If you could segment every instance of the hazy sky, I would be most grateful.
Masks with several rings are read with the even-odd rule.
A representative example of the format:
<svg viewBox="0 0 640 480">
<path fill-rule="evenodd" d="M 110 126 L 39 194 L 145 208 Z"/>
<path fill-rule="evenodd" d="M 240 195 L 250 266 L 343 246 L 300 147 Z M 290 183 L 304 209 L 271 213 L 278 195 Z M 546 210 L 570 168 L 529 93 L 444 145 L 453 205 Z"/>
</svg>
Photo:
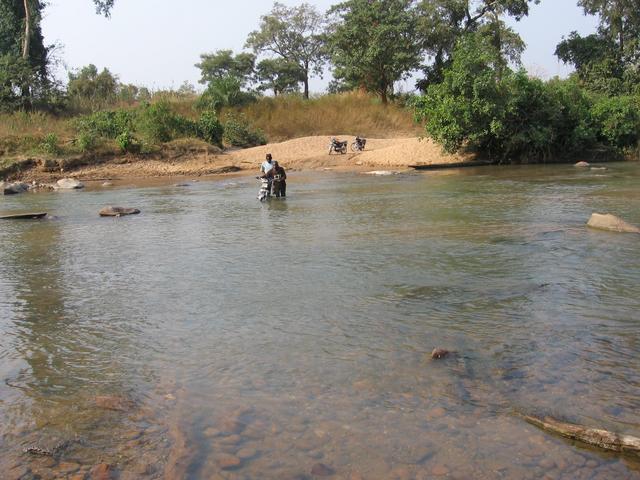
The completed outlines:
<svg viewBox="0 0 640 480">
<path fill-rule="evenodd" d="M 58 55 L 64 63 L 57 76 L 66 79 L 65 69 L 75 69 L 93 62 L 99 68 L 107 67 L 124 82 L 147 86 L 155 89 L 180 86 L 185 80 L 197 85 L 200 71 L 195 67 L 201 53 L 224 49 L 241 50 L 249 32 L 257 28 L 260 16 L 270 10 L 273 2 L 265 0 L 181 0 L 118 0 L 109 20 L 96 15 L 91 0 L 53 0 L 47 9 L 43 25 L 45 38 L 48 43 L 56 42 L 61 45 Z M 585 34 L 595 31 L 596 20 L 592 17 L 584 17 L 575 0 L 542 0 L 541 4 L 533 7 L 530 16 L 513 25 L 529 46 L 523 58 L 524 65 L 531 73 L 544 77 L 566 74 L 569 70 L 557 61 L 553 54 L 556 44 L 573 29 Z M 324 11 L 337 0 L 306 0 Z M 314 79 L 311 85 L 312 91 L 322 91 L 328 80 L 326 76 L 324 80 Z M 303 2 L 291 0 L 279 0 L 288 5 L 296 5 Z M 414 82 L 407 82 L 405 89 L 411 89 Z"/>
</svg>

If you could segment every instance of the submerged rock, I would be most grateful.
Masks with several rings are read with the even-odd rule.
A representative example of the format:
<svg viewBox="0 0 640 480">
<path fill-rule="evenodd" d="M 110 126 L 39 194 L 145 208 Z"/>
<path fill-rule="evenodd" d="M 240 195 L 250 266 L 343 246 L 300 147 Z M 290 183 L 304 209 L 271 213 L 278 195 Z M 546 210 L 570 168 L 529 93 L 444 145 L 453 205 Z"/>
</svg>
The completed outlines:
<svg viewBox="0 0 640 480">
<path fill-rule="evenodd" d="M 311 470 L 311 474 L 315 476 L 331 476 L 335 474 L 335 470 L 332 468 L 326 465 L 321 463 L 314 464 Z"/>
<path fill-rule="evenodd" d="M 62 189 L 80 189 L 84 188 L 84 184 L 76 179 L 72 178 L 65 178 L 57 181 L 56 186 L 57 184 L 57 188 Z"/>
<path fill-rule="evenodd" d="M 133 406 L 133 402 L 125 397 L 117 396 L 96 396 L 94 400 L 97 407 L 108 410 L 119 411 L 129 411 Z"/>
<path fill-rule="evenodd" d="M 588 167 L 591 165 L 588 162 L 584 161 L 580 161 L 573 166 L 578 167 Z"/>
<path fill-rule="evenodd" d="M 451 352 L 445 349 L 441 348 L 436 348 L 432 351 L 431 355 L 431 359 L 443 359 L 447 357 L 451 354 Z"/>
<path fill-rule="evenodd" d="M 28 191 L 30 187 L 28 184 L 21 182 L 5 183 L 7 182 L 0 182 L 0 189 L 4 195 L 9 195 L 22 193 Z"/>
<path fill-rule="evenodd" d="M 139 214 L 141 210 L 134 208 L 118 207 L 108 206 L 99 211 L 99 215 L 102 217 L 118 217 L 122 216 Z"/>
<path fill-rule="evenodd" d="M 89 474 L 89 478 L 92 480 L 108 480 L 112 479 L 114 474 L 113 469 L 110 465 L 105 463 L 95 465 L 90 471 Z"/>
<path fill-rule="evenodd" d="M 222 454 L 217 457 L 216 462 L 219 467 L 223 470 L 230 470 L 235 469 L 241 466 L 242 462 L 239 458 L 233 455 L 229 454 Z"/>
<path fill-rule="evenodd" d="M 365 174 L 370 175 L 383 176 L 387 176 L 394 175 L 396 172 L 385 170 L 377 170 L 373 171 L 365 172 Z"/>
<path fill-rule="evenodd" d="M 628 223 L 616 216 L 609 214 L 605 214 L 593 213 L 587 224 L 589 227 L 602 230 L 624 233 L 640 233 L 640 228 L 637 227 Z"/>
</svg>

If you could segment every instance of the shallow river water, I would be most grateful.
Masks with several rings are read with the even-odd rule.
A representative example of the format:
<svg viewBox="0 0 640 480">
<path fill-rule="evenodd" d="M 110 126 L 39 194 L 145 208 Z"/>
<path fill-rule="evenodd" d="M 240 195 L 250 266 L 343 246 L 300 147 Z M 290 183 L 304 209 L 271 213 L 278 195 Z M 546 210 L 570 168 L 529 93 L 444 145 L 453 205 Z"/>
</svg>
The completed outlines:
<svg viewBox="0 0 640 480">
<path fill-rule="evenodd" d="M 189 186 L 124 187 L 3 197 L 0 202 L 2 212 L 48 211 L 55 219 L 0 223 L 0 478 L 83 478 L 96 464 L 107 463 L 114 478 L 263 479 L 310 479 L 325 476 L 344 479 L 609 479 L 640 478 L 640 459 L 602 452 L 543 432 L 524 422 L 518 413 L 533 413 L 640 436 L 640 235 L 591 231 L 584 226 L 592 211 L 609 212 L 640 225 L 640 163 L 609 164 L 607 170 L 587 170 L 564 166 L 486 168 L 377 177 L 329 172 L 291 175 L 287 200 L 258 203 L 256 179 L 239 177 L 194 182 Z M 143 211 L 136 217 L 98 218 L 97 211 L 105 205 L 134 206 Z M 458 353 L 443 361 L 429 360 L 433 347 L 445 347 Z M 23 452 L 34 445 L 52 454 L 39 456 Z"/>
</svg>

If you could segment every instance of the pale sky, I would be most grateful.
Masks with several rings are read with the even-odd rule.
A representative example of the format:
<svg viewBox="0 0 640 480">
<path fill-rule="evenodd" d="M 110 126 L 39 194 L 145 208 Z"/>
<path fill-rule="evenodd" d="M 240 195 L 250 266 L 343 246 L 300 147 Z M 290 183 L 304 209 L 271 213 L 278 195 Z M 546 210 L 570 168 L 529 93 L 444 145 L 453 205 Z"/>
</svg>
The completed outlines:
<svg viewBox="0 0 640 480">
<path fill-rule="evenodd" d="M 257 28 L 260 16 L 268 12 L 274 2 L 265 0 L 183 0 L 179 2 L 167 0 L 117 0 L 110 20 L 97 16 L 91 0 L 53 0 L 46 10 L 43 26 L 46 43 L 60 43 L 58 55 L 65 64 L 58 69 L 58 77 L 67 80 L 65 69 L 76 69 L 93 62 L 99 69 L 107 67 L 124 82 L 157 89 L 166 88 L 178 88 L 185 80 L 198 86 L 199 71 L 195 66 L 201 53 L 224 49 L 241 50 L 249 32 Z M 546 78 L 558 75 L 564 76 L 570 71 L 552 55 L 557 43 L 574 29 L 585 35 L 595 31 L 596 18 L 585 17 L 576 5 L 577 0 L 542 0 L 541 4 L 532 7 L 530 16 L 513 25 L 529 47 L 523 57 L 524 66 L 533 74 Z M 322 92 L 331 78 L 328 74 L 323 80 L 312 79 L 311 91 Z M 338 0 L 306 0 L 323 12 Z M 292 6 L 303 2 L 294 0 L 279 0 L 285 4 Z M 407 81 L 403 88 L 410 91 L 413 87 L 413 81 Z"/>
</svg>

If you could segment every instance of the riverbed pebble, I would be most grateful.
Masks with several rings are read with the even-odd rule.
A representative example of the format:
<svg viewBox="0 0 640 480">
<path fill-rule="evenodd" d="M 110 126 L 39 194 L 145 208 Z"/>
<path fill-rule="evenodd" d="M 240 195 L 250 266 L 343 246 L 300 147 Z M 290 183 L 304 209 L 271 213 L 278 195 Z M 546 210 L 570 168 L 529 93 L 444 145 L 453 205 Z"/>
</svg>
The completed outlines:
<svg viewBox="0 0 640 480">
<path fill-rule="evenodd" d="M 312 466 L 311 471 L 311 475 L 320 476 L 322 477 L 327 476 L 331 476 L 335 474 L 335 470 L 332 468 L 322 463 L 317 463 Z"/>
<path fill-rule="evenodd" d="M 95 396 L 94 400 L 97 407 L 108 410 L 119 411 L 126 411 L 130 410 L 132 406 L 132 402 L 128 399 L 124 397 L 120 396 L 108 395 Z"/>
<path fill-rule="evenodd" d="M 91 480 L 110 480 L 113 476 L 114 472 L 112 466 L 103 462 L 92 467 L 89 473 Z"/>
<path fill-rule="evenodd" d="M 432 475 L 437 476 L 445 476 L 449 474 L 449 470 L 446 466 L 442 465 L 435 465 L 431 470 Z"/>
<path fill-rule="evenodd" d="M 439 359 L 443 359 L 449 356 L 451 352 L 446 349 L 442 348 L 435 348 L 432 352 L 431 354 L 431 358 L 436 360 Z"/>
<path fill-rule="evenodd" d="M 227 454 L 221 454 L 216 458 L 216 462 L 219 467 L 224 470 L 236 469 L 241 466 L 242 462 L 238 457 L 233 455 Z"/>
</svg>

